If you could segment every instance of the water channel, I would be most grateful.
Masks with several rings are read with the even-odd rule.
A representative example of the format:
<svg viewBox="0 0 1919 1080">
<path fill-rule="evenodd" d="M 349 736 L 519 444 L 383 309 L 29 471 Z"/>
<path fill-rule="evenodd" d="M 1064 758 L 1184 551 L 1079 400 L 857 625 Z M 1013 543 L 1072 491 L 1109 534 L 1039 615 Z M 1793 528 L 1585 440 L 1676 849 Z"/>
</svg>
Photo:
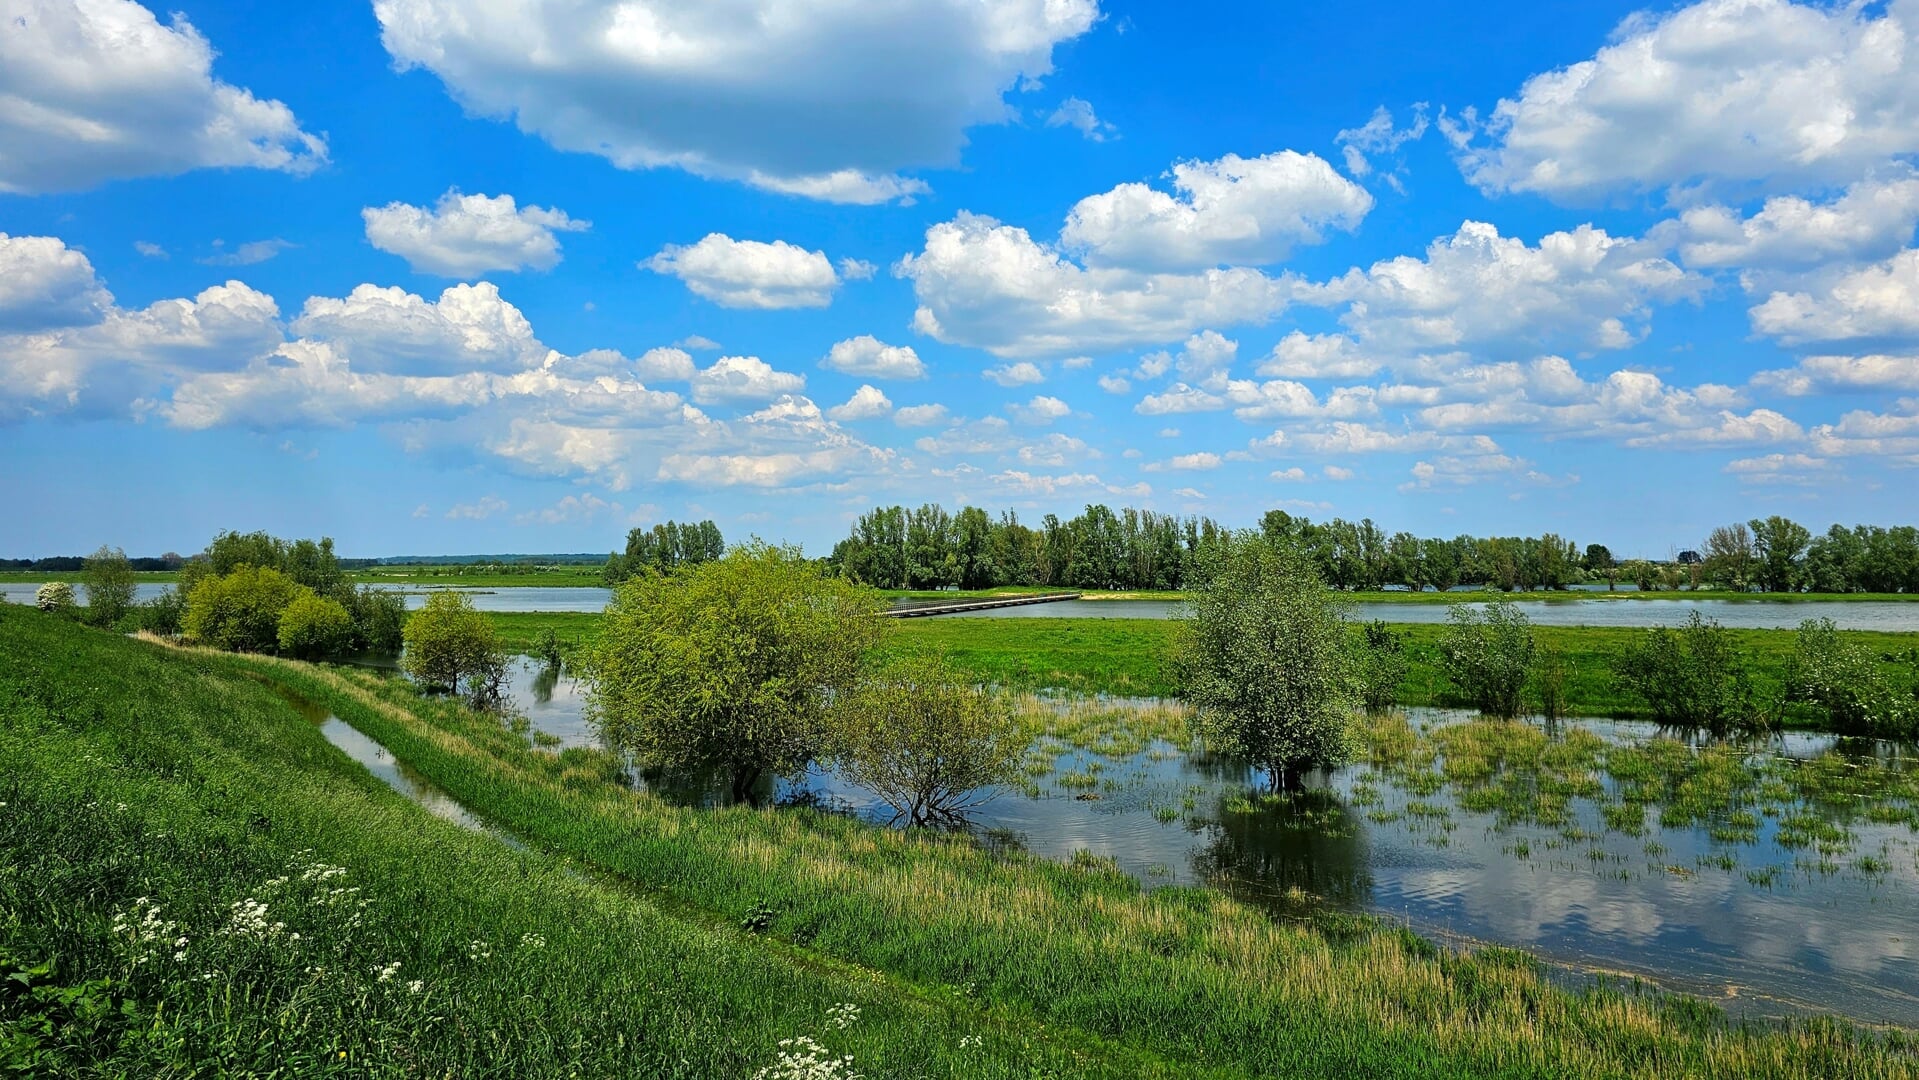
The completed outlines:
<svg viewBox="0 0 1919 1080">
<path fill-rule="evenodd" d="M 1739 629 L 1795 628 L 1806 619 L 1830 618 L 1840 629 L 1902 632 L 1919 631 L 1919 601 L 1813 601 L 1635 598 L 1633 593 L 1597 594 L 1581 589 L 1547 599 L 1525 598 L 1513 602 L 1535 625 L 1635 627 L 1682 626 L 1694 611 L 1727 627 Z M 418 608 L 432 591 L 449 589 L 467 594 L 476 609 L 489 612 L 599 613 L 611 598 L 610 590 L 597 587 L 513 586 L 487 588 L 382 585 L 403 592 L 409 608 Z M 1119 618 L 1164 619 L 1180 617 L 1184 604 L 1162 600 L 1075 600 L 944 615 L 939 618 Z M 1447 617 L 1447 604 L 1371 602 L 1357 604 L 1353 615 L 1364 622 L 1376 619 L 1399 623 L 1443 623 Z M 31 605 L 38 583 L 0 583 L 0 601 Z M 171 588 L 168 584 L 145 582 L 136 586 L 136 602 L 144 602 Z M 1458 599 L 1470 603 L 1479 593 L 1461 592 Z M 74 586 L 83 603 L 84 587 Z"/>
<path fill-rule="evenodd" d="M 1383 767 L 1364 763 L 1310 778 L 1304 791 L 1266 794 L 1264 777 L 1245 765 L 1157 739 L 1125 754 L 1043 740 L 1022 786 L 998 793 L 973 814 L 973 827 L 985 841 L 1062 861 L 1083 852 L 1107 858 L 1147 886 L 1194 884 L 1218 887 L 1285 918 L 1327 908 L 1383 916 L 1441 941 L 1488 942 L 1519 947 L 1569 970 L 1634 976 L 1713 1000 L 1735 1015 L 1762 1017 L 1827 1012 L 1866 1022 L 1919 1027 L 1919 785 L 1919 757 L 1890 744 L 1793 733 L 1740 748 L 1767 778 L 1774 808 L 1750 815 L 1753 827 L 1728 831 L 1727 820 L 1760 803 L 1736 798 L 1687 821 L 1653 805 L 1639 826 L 1619 826 L 1621 783 L 1607 776 L 1594 799 L 1572 799 L 1568 818 L 1552 824 L 1504 821 L 1452 787 L 1413 783 Z M 529 657 L 512 665 L 509 694 L 535 729 L 574 747 L 594 745 L 579 683 Z M 1800 769 L 1867 770 L 1902 784 L 1892 800 L 1847 806 L 1784 794 L 1780 779 Z M 398 789 L 455 821 L 466 812 L 352 728 L 326 717 L 327 737 Z M 824 805 L 885 825 L 893 813 L 865 791 L 817 770 L 774 791 L 781 801 Z M 1610 746 L 1654 745 L 1693 754 L 1648 723 L 1596 721 L 1565 725 L 1550 737 L 1554 744 L 1595 737 Z M 1415 710 L 1408 724 L 1429 732 L 1471 721 L 1457 711 Z M 1121 716 L 1159 703 L 1115 700 L 1096 704 Z M 713 802 L 717 795 L 674 785 L 662 795 Z M 1816 845 L 1789 830 L 1823 830 Z"/>
</svg>

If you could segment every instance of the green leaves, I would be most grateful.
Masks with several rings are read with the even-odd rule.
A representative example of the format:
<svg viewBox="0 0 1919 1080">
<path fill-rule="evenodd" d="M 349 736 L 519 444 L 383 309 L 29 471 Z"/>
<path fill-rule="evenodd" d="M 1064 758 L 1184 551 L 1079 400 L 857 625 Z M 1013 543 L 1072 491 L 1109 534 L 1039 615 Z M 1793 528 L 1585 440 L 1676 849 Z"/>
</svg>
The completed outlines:
<svg viewBox="0 0 1919 1080">
<path fill-rule="evenodd" d="M 473 609 L 470 599 L 462 593 L 442 591 L 429 596 L 424 606 L 407 620 L 404 631 L 405 652 L 401 663 L 408 674 L 423 683 L 463 692 L 478 705 L 496 704 L 505 672 L 506 658 L 491 620 Z"/>
</svg>

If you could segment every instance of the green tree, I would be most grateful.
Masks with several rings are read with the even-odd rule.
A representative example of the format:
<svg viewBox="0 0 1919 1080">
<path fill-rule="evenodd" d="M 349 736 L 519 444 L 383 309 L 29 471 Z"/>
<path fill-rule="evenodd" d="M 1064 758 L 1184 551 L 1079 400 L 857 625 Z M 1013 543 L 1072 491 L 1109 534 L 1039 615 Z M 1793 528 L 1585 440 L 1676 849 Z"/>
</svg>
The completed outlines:
<svg viewBox="0 0 1919 1080">
<path fill-rule="evenodd" d="M 1487 715 L 1505 718 L 1517 717 L 1523 709 L 1523 692 L 1529 680 L 1536 647 L 1528 618 L 1514 605 L 1502 599 L 1484 605 L 1483 610 L 1470 605 L 1452 605 L 1449 610 L 1447 627 L 1441 638 L 1441 652 L 1447 662 L 1449 677 L 1472 705 Z"/>
<path fill-rule="evenodd" d="M 1619 574 L 1619 565 L 1608 547 L 1601 544 L 1588 544 L 1583 561 L 1584 568 L 1593 575 L 1603 577 L 1607 580 L 1609 591 L 1615 588 Z"/>
<path fill-rule="evenodd" d="M 1753 700 L 1752 683 L 1729 632 L 1715 620 L 1706 620 L 1695 610 L 1685 626 L 1676 631 L 1665 627 L 1646 630 L 1614 660 L 1614 674 L 1623 687 L 1646 702 L 1658 722 L 1708 730 L 1717 735 L 1734 728 L 1751 729 L 1764 726 Z"/>
<path fill-rule="evenodd" d="M 1386 710 L 1396 703 L 1399 689 L 1411 667 L 1406 653 L 1404 635 L 1394 632 L 1383 620 L 1375 620 L 1365 625 L 1361 639 L 1358 667 L 1361 682 L 1363 703 L 1369 711 L 1376 712 Z"/>
<path fill-rule="evenodd" d="M 1752 533 L 1744 523 L 1714 528 L 1706 541 L 1704 569 L 1706 576 L 1726 587 L 1738 591 L 1747 591 L 1752 583 L 1755 564 L 1755 554 Z"/>
<path fill-rule="evenodd" d="M 993 794 L 992 789 L 1012 779 L 1028 741 L 1006 700 L 956 675 L 940 656 L 919 655 L 898 661 L 854 690 L 836 710 L 835 759 L 843 776 L 873 792 L 911 826 L 959 824 L 967 809 Z"/>
<path fill-rule="evenodd" d="M 87 558 L 82 575 L 87 594 L 89 618 L 103 626 L 114 626 L 132 607 L 136 588 L 134 571 L 123 550 L 102 545 L 95 553 Z"/>
<path fill-rule="evenodd" d="M 278 645 L 284 654 L 303 659 L 315 659 L 345 651 L 352 642 L 354 626 L 352 617 L 344 605 L 333 599 L 306 590 L 296 597 L 281 614 L 278 629 Z"/>
<path fill-rule="evenodd" d="M 1754 519 L 1749 522 L 1757 566 L 1756 574 L 1760 587 L 1767 592 L 1795 592 L 1800 586 L 1803 568 L 1802 561 L 1812 543 L 1811 533 L 1803 526 L 1777 514 L 1764 519 Z"/>
<path fill-rule="evenodd" d="M 386 655 L 397 655 L 404 646 L 404 629 L 408 616 L 403 595 L 393 590 L 363 586 L 356 591 L 349 592 L 347 606 L 354 623 L 354 649 Z"/>
<path fill-rule="evenodd" d="M 271 652 L 278 648 L 280 616 L 298 596 L 311 593 L 277 570 L 243 563 L 224 576 L 206 576 L 193 585 L 181 624 L 186 635 L 193 640 L 228 651 Z"/>
<path fill-rule="evenodd" d="M 1919 688 L 1908 675 L 1902 684 L 1889 675 L 1878 654 L 1837 629 L 1831 618 L 1803 621 L 1798 630 L 1787 682 L 1787 700 L 1813 706 L 1824 713 L 1828 725 L 1843 733 L 1909 740 L 1919 733 Z"/>
<path fill-rule="evenodd" d="M 205 557 L 209 569 L 215 576 L 226 576 L 243 566 L 281 570 L 286 558 L 287 544 L 263 531 L 245 534 L 228 530 L 219 533 L 207 547 Z"/>
<path fill-rule="evenodd" d="M 490 707 L 498 704 L 505 675 L 506 655 L 491 620 L 474 609 L 470 599 L 462 593 L 443 591 L 431 594 L 421 609 L 411 615 L 404 626 L 402 668 L 420 683 L 462 694 L 477 707 Z"/>
<path fill-rule="evenodd" d="M 1244 758 L 1269 772 L 1275 786 L 1293 784 L 1302 770 L 1334 766 L 1347 760 L 1353 751 L 1352 716 L 1360 702 L 1359 681 L 1346 618 L 1347 604 L 1323 584 L 1306 555 L 1290 544 L 1274 545 L 1248 532 L 1226 542 L 1219 565 L 1191 598 L 1191 614 L 1180 627 L 1174 662 L 1187 701 L 1197 710 L 1198 727 L 1215 748 Z"/>
<path fill-rule="evenodd" d="M 581 672 L 589 688 L 588 715 L 609 743 L 629 749 L 644 766 L 676 771 L 726 769 L 736 798 L 745 802 L 762 776 L 795 776 L 828 748 L 832 704 L 856 689 L 866 669 L 868 654 L 887 629 L 878 595 L 804 558 L 796 549 L 777 548 L 755 541 L 720 558 L 673 574 L 633 577 L 619 587 L 605 614 L 599 641 L 585 652 Z"/>
</svg>

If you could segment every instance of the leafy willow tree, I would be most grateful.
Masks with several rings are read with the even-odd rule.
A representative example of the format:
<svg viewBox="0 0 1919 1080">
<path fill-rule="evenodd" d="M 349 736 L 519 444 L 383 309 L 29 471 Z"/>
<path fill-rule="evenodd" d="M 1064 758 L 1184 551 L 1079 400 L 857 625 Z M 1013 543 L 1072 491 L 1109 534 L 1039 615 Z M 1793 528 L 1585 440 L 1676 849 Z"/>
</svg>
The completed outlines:
<svg viewBox="0 0 1919 1080">
<path fill-rule="evenodd" d="M 302 659 L 317 659 L 345 651 L 352 644 L 354 627 L 352 615 L 338 601 L 304 590 L 281 613 L 277 633 L 279 648 L 283 654 Z"/>
<path fill-rule="evenodd" d="M 1441 637 L 1440 651 L 1447 663 L 1447 674 L 1468 701 L 1486 715 L 1504 718 L 1518 717 L 1523 710 L 1524 691 L 1531 675 L 1536 648 L 1529 620 L 1516 606 L 1502 599 L 1479 607 L 1462 604 L 1450 606 L 1447 626 Z"/>
<path fill-rule="evenodd" d="M 181 628 L 189 639 L 227 651 L 272 652 L 278 650 L 280 616 L 297 597 L 312 593 L 276 569 L 240 563 L 228 574 L 200 578 L 188 595 Z"/>
<path fill-rule="evenodd" d="M 763 776 L 794 776 L 830 749 L 833 705 L 856 691 L 867 669 L 868 655 L 887 628 L 877 593 L 832 574 L 794 549 L 774 547 L 755 541 L 718 559 L 669 573 L 635 576 L 619 586 L 605 614 L 599 641 L 585 652 L 580 670 L 589 688 L 588 715 L 608 743 L 629 749 L 643 766 L 673 771 L 726 770 L 736 799 L 746 802 Z"/>
<path fill-rule="evenodd" d="M 1196 709 L 1198 728 L 1215 748 L 1240 757 L 1269 772 L 1275 786 L 1293 785 L 1302 771 L 1339 765 L 1353 753 L 1352 716 L 1360 701 L 1360 681 L 1344 601 L 1324 585 L 1308 558 L 1291 544 L 1269 542 L 1249 532 L 1228 539 L 1216 570 L 1192 597 L 1190 615 L 1179 628 L 1174 664 L 1186 700 Z"/>
<path fill-rule="evenodd" d="M 1379 712 L 1390 708 L 1397 700 L 1399 689 L 1410 669 L 1410 662 L 1406 652 L 1404 635 L 1394 631 L 1382 620 L 1375 620 L 1365 625 L 1361 641 L 1358 666 L 1361 682 L 1363 703 L 1368 711 Z"/>
<path fill-rule="evenodd" d="M 1646 702 L 1660 723 L 1705 729 L 1718 736 L 1734 729 L 1750 730 L 1764 726 L 1761 713 L 1755 705 L 1752 682 L 1729 632 L 1715 620 L 1706 620 L 1695 610 L 1685 626 L 1677 630 L 1660 627 L 1646 630 L 1614 660 L 1614 675 L 1623 687 Z"/>
<path fill-rule="evenodd" d="M 1747 591 L 1753 582 L 1756 559 L 1752 532 L 1744 522 L 1712 529 L 1705 544 L 1704 574 L 1709 579 L 1735 591 Z"/>
<path fill-rule="evenodd" d="M 860 684 L 836 710 L 835 762 L 845 777 L 875 793 L 911 826 L 950 825 L 961 822 L 967 810 L 995 794 L 995 789 L 1012 779 L 1029 740 L 1004 699 L 957 675 L 939 656 L 919 655 L 900 660 Z"/>
<path fill-rule="evenodd" d="M 1839 630 L 1830 618 L 1803 621 L 1797 632 L 1787 680 L 1787 700 L 1822 710 L 1829 725 L 1842 733 L 1912 740 L 1919 732 L 1919 672 L 1904 670 L 1895 675 L 1877 652 Z"/>
<path fill-rule="evenodd" d="M 461 593 L 442 591 L 431 594 L 422 607 L 408 618 L 404 628 L 403 670 L 423 684 L 460 693 L 477 707 L 491 707 L 499 702 L 506 668 L 506 655 L 491 620 L 473 608 L 470 598 Z"/>
<path fill-rule="evenodd" d="M 132 608 L 136 587 L 134 571 L 123 550 L 103 545 L 86 560 L 81 579 L 87 591 L 89 617 L 101 626 L 113 626 Z"/>
</svg>

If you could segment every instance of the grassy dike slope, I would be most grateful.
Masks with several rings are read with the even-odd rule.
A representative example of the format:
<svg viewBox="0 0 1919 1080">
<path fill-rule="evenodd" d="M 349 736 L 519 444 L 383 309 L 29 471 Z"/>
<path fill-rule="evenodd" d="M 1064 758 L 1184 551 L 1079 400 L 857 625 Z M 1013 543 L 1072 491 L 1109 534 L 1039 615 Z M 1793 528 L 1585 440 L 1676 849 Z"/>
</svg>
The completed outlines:
<svg viewBox="0 0 1919 1080">
<path fill-rule="evenodd" d="M 1088 861 L 1072 866 L 986 852 L 964 839 L 886 830 L 816 811 L 688 810 L 622 788 L 607 779 L 606 758 L 580 749 L 557 755 L 532 749 L 495 720 L 416 694 L 408 683 L 365 672 L 254 659 L 240 662 L 358 726 L 475 811 L 535 845 L 567 853 L 658 897 L 662 907 L 734 923 L 744 916 L 759 921 L 799 967 L 837 970 L 851 964 L 1014 1031 L 1040 1031 L 1088 1049 L 1084 1067 L 1127 1073 L 1114 1057 L 1173 1064 L 1185 1075 L 1337 1077 L 1913 1076 L 1916 1067 L 1905 1035 L 1862 1035 L 1840 1023 L 1814 1022 L 1783 1030 L 1736 1029 L 1696 1001 L 1555 990 L 1525 956 L 1504 949 L 1459 956 L 1362 919 L 1326 929 L 1280 924 L 1217 893 L 1192 888 L 1143 892 L 1133 880 Z M 880 1046 L 861 1059 L 866 1076 L 991 1075 L 951 1061 L 953 1041 L 934 1042 L 900 1065 Z M 1034 1077 L 1080 1072 L 1035 1064 Z M 878 986 L 866 999 L 876 1007 L 893 992 Z"/>
<path fill-rule="evenodd" d="M 520 849 L 428 815 L 341 754 L 258 676 L 337 682 L 335 677 L 132 641 L 0 605 L 0 1075 L 118 1077 L 749 1077 L 778 1057 L 781 1039 L 810 1035 L 868 1077 L 1191 1076 L 1198 1071 L 1070 1031 L 1047 1030 L 964 999 L 739 930 L 737 923 L 585 875 L 558 856 Z M 827 1020 L 838 1003 L 859 1005 L 859 1019 L 842 1030 Z"/>
</svg>

